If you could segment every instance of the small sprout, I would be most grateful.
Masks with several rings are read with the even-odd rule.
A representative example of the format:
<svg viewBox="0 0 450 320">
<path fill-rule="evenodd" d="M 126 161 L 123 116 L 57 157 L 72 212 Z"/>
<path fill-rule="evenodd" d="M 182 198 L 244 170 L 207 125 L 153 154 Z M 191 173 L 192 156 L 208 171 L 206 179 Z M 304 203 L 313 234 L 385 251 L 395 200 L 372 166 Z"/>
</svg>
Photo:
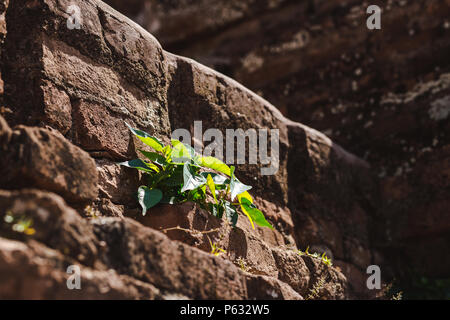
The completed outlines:
<svg viewBox="0 0 450 320">
<path fill-rule="evenodd" d="M 236 261 L 241 270 L 245 272 L 248 272 L 250 268 L 247 265 L 247 263 L 243 257 L 239 257 Z"/>
<path fill-rule="evenodd" d="M 35 234 L 36 232 L 34 228 L 28 228 L 24 230 L 24 234 L 28 235 L 30 236 Z"/>
<path fill-rule="evenodd" d="M 320 291 L 321 291 L 325 284 L 325 277 L 323 276 L 321 276 L 316 282 L 311 289 L 310 288 L 309 294 L 306 298 L 306 300 L 313 300 L 318 299 L 320 295 Z"/>
<path fill-rule="evenodd" d="M 92 219 L 96 219 L 100 217 L 99 216 L 98 211 L 93 208 L 93 207 L 89 205 L 85 207 L 84 212 L 87 217 Z"/>
<path fill-rule="evenodd" d="M 208 238 L 211 248 L 211 252 L 209 252 L 215 256 L 220 256 L 222 254 L 227 253 L 227 251 L 223 249 L 218 247 L 215 242 L 214 244 L 208 236 Z"/>
<path fill-rule="evenodd" d="M 401 291 L 397 293 L 398 294 L 393 295 L 391 300 L 402 300 L 403 298 L 403 292 Z"/>
<path fill-rule="evenodd" d="M 330 259 L 326 256 L 325 252 L 323 253 L 321 258 L 323 263 L 329 266 L 333 266 L 332 265 L 331 259 Z"/>
<path fill-rule="evenodd" d="M 327 257 L 326 253 L 324 252 L 321 257 L 320 254 L 316 252 L 317 253 L 310 253 L 309 250 L 309 245 L 305 251 L 299 250 L 297 251 L 300 256 L 306 255 L 307 256 L 318 259 L 322 259 L 320 260 L 326 265 L 331 266 L 329 267 L 333 266 L 331 259 Z"/>
<path fill-rule="evenodd" d="M 32 226 L 33 222 L 31 218 L 22 217 L 18 218 L 13 215 L 11 211 L 8 211 L 4 217 L 4 221 L 8 224 L 12 224 L 11 229 L 15 232 L 22 233 L 26 235 L 33 235 L 37 232 L 36 231 Z"/>
<path fill-rule="evenodd" d="M 392 281 L 391 283 L 384 285 L 378 297 L 387 300 L 402 300 L 403 298 L 403 291 L 397 291 L 397 289 L 394 289 L 394 284 Z M 394 281 L 395 283 L 395 278 Z"/>
</svg>

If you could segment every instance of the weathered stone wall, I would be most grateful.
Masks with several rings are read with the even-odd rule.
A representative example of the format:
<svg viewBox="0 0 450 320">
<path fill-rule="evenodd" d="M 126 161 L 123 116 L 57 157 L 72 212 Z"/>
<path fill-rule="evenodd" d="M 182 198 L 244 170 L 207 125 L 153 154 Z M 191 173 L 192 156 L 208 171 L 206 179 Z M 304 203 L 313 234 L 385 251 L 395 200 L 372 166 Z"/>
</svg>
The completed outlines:
<svg viewBox="0 0 450 320">
<path fill-rule="evenodd" d="M 6 278 L 0 278 L 0 291 L 6 297 L 77 297 L 65 292 L 60 280 L 69 262 L 83 265 L 92 274 L 89 285 L 92 297 L 163 298 L 174 294 L 192 298 L 270 298 L 269 292 L 275 292 L 278 298 L 301 299 L 322 276 L 327 280 L 320 296 L 330 299 L 366 297 L 364 273 L 366 266 L 381 259 L 373 248 L 372 225 L 377 216 L 377 188 L 368 163 L 349 153 L 320 132 L 287 119 L 271 104 L 235 81 L 194 61 L 165 52 L 156 39 L 136 24 L 100 1 L 39 0 L 35 1 L 16 0 L 10 3 L 6 15 L 7 33 L 4 50 L 2 71 L 5 82 L 5 106 L 0 119 L 1 164 L 0 168 L 1 212 L 10 211 L 31 216 L 35 222 L 36 236 L 17 238 L 3 223 L 0 246 L 1 268 L 19 273 L 17 257 L 23 257 L 27 268 L 49 270 L 56 269 L 53 280 L 40 290 L 32 286 L 29 293 L 12 293 Z M 167 141 L 172 130 L 179 128 L 191 129 L 194 120 L 202 120 L 204 128 L 267 128 L 280 130 L 280 170 L 275 176 L 262 176 L 258 166 L 238 167 L 238 175 L 245 182 L 255 186 L 254 193 L 260 206 L 276 230 L 259 229 L 253 232 L 246 220 L 241 219 L 236 230 L 195 208 L 152 208 L 145 219 L 141 218 L 133 194 L 142 182 L 137 172 L 117 166 L 115 162 L 134 157 L 141 144 L 131 137 L 125 126 L 124 121 Z M 333 256 L 335 264 L 345 273 L 308 257 L 301 257 L 293 250 L 294 246 L 323 248 Z M 81 29 L 67 29 L 68 4 L 78 4 L 83 15 Z M 220 258 L 210 256 L 207 238 L 194 232 L 216 230 L 210 237 L 230 253 Z M 101 296 L 97 287 L 108 269 L 114 269 L 114 282 L 108 283 L 110 295 Z M 193 230 L 192 234 L 168 233 L 166 237 L 156 229 L 178 226 Z M 240 257 L 246 261 L 249 270 L 244 271 L 235 265 Z M 17 279 L 17 287 L 27 287 L 27 283 Z M 39 282 L 43 274 L 31 274 Z M 46 262 L 49 253 L 56 258 Z"/>
<path fill-rule="evenodd" d="M 367 30 L 366 25 L 368 2 L 359 0 L 349 1 L 238 1 L 207 1 L 183 2 L 140 0 L 129 6 L 120 1 L 108 1 L 152 32 L 167 49 L 195 59 L 236 79 L 271 102 L 288 117 L 326 133 L 331 139 L 370 163 L 372 172 L 379 177 L 382 197 L 375 207 L 379 217 L 372 228 L 379 248 L 396 269 L 397 276 L 408 277 L 410 272 L 431 277 L 449 277 L 450 258 L 439 253 L 448 251 L 449 231 L 449 106 L 450 2 L 446 0 L 427 1 L 423 0 L 371 1 L 382 8 L 381 30 Z"/>
</svg>

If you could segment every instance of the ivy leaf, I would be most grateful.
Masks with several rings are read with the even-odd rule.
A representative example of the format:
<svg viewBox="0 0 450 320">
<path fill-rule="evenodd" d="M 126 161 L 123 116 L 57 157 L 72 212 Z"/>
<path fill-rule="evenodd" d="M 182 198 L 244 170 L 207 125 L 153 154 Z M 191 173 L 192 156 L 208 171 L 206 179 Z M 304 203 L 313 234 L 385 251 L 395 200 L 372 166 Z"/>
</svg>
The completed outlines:
<svg viewBox="0 0 450 320">
<path fill-rule="evenodd" d="M 190 193 L 190 199 L 195 202 L 196 201 L 200 201 L 201 204 L 201 200 L 205 199 L 205 196 L 206 188 L 196 188 L 198 189 L 191 190 Z"/>
<path fill-rule="evenodd" d="M 232 180 L 230 183 L 230 187 L 231 197 L 232 201 L 240 194 L 245 192 L 251 189 L 253 187 L 244 184 L 240 182 L 237 180 Z"/>
<path fill-rule="evenodd" d="M 141 186 L 138 190 L 138 199 L 141 206 L 143 210 L 142 212 L 143 216 L 145 216 L 148 209 L 152 208 L 156 205 L 161 201 L 163 197 L 163 193 L 158 189 L 151 189 L 145 186 Z"/>
<path fill-rule="evenodd" d="M 207 184 L 213 196 L 216 203 L 218 203 L 216 195 L 216 191 L 215 184 L 213 180 L 213 179 L 210 174 L 208 174 L 207 179 Z"/>
<path fill-rule="evenodd" d="M 244 198 L 241 198 L 241 202 L 240 203 L 242 211 L 246 214 L 250 221 L 252 225 L 253 229 L 255 229 L 254 226 L 253 221 L 258 225 L 262 227 L 267 227 L 271 229 L 273 229 L 273 227 L 265 218 L 262 212 L 255 207 L 251 202 Z"/>
<path fill-rule="evenodd" d="M 224 204 L 224 207 L 227 220 L 231 223 L 233 227 L 235 227 L 237 223 L 238 219 L 238 214 L 236 209 L 230 202 L 226 201 Z"/>
<path fill-rule="evenodd" d="M 161 167 L 165 167 L 167 164 L 166 158 L 163 156 L 157 153 L 153 152 L 149 152 L 142 150 L 139 149 L 140 152 L 151 161 L 161 166 Z"/>
<path fill-rule="evenodd" d="M 208 156 L 210 157 L 205 157 L 199 156 L 195 158 L 196 164 L 197 162 L 200 166 L 212 169 L 222 173 L 228 176 L 231 176 L 231 171 L 230 167 L 218 159 L 214 157 Z"/>
<path fill-rule="evenodd" d="M 172 144 L 174 147 L 171 152 L 171 158 L 174 163 L 183 163 L 190 162 L 194 159 L 195 155 L 195 150 L 191 147 L 177 140 L 172 140 Z"/>
<path fill-rule="evenodd" d="M 243 206 L 241 202 L 241 209 L 245 215 L 246 215 L 250 222 L 253 229 L 255 229 L 255 228 L 252 217 L 251 216 L 247 210 L 246 211 L 246 207 Z"/>
<path fill-rule="evenodd" d="M 166 158 L 169 157 L 172 152 L 172 149 L 170 145 L 168 145 L 164 147 L 162 151 L 161 151 Z"/>
<path fill-rule="evenodd" d="M 230 187 L 231 199 L 233 202 L 237 195 L 238 195 L 251 189 L 253 187 L 244 184 L 239 181 L 235 176 L 234 173 L 235 169 L 232 165 L 231 170 L 231 176 Z"/>
<path fill-rule="evenodd" d="M 207 182 L 205 178 L 201 175 L 198 175 L 192 172 L 191 166 L 187 162 L 184 164 L 183 171 L 183 177 L 184 181 L 183 186 L 181 192 L 184 192 L 189 190 L 193 190 L 203 185 Z"/>
<path fill-rule="evenodd" d="M 159 152 L 163 151 L 164 146 L 161 141 L 145 132 L 137 129 L 132 128 L 129 124 L 125 122 L 125 123 L 132 133 L 136 136 L 145 144 L 151 147 L 155 150 Z"/>
<path fill-rule="evenodd" d="M 216 173 L 210 172 L 201 172 L 203 173 L 199 173 L 206 178 L 207 178 L 208 175 L 212 175 L 211 176 L 216 186 L 220 185 L 223 185 L 229 183 L 229 179 L 228 178 L 223 176 Z"/>
<path fill-rule="evenodd" d="M 251 203 L 253 203 L 253 199 L 251 195 L 246 191 L 242 193 L 237 195 L 237 197 L 240 204 L 242 201 L 242 199 L 246 199 Z"/>
<path fill-rule="evenodd" d="M 159 171 L 159 168 L 152 164 L 147 163 L 139 159 L 135 159 L 135 160 L 128 161 L 126 162 L 118 163 L 119 165 L 135 169 L 143 171 L 148 173 L 152 173 L 154 171 Z"/>
</svg>

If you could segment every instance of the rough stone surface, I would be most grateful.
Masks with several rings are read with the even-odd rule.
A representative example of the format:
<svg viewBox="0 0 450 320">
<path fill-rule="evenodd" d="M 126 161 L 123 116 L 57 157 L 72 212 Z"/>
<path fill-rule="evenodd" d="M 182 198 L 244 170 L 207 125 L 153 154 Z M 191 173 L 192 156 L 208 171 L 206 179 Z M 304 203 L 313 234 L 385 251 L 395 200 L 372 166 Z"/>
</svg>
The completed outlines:
<svg viewBox="0 0 450 320">
<path fill-rule="evenodd" d="M 1 0 L 0 3 L 0 59 L 2 59 L 3 53 L 3 46 L 7 31 L 6 24 L 6 20 L 5 18 L 7 9 L 9 4 L 9 0 Z M 3 104 L 4 84 L 2 77 L 2 63 L 0 63 L 0 100 L 1 104 Z"/>
<path fill-rule="evenodd" d="M 270 297 L 281 299 L 303 299 L 289 285 L 273 277 L 252 275 L 244 272 L 228 261 L 178 242 L 174 242 L 158 231 L 145 227 L 131 219 L 103 218 L 84 219 L 75 211 L 66 205 L 62 198 L 54 194 L 31 189 L 20 191 L 0 191 L 0 210 L 14 216 L 25 217 L 31 220 L 36 233 L 30 236 L 16 233 L 11 230 L 11 224 L 2 220 L 0 227 L 3 236 L 0 240 L 0 269 L 8 278 L 0 277 L 0 294 L 1 298 L 60 299 L 154 299 L 172 295 L 184 296 L 193 299 L 257 299 Z M 81 291 L 67 289 L 66 282 L 68 275 L 65 271 L 69 265 L 80 265 L 83 286 Z M 27 277 L 19 277 L 24 271 Z M 263 284 L 265 290 L 257 290 Z"/>
<path fill-rule="evenodd" d="M 246 283 L 248 294 L 250 299 L 259 300 L 303 300 L 303 297 L 286 284 L 274 278 L 270 278 L 265 276 L 248 276 L 246 279 Z"/>
<path fill-rule="evenodd" d="M 302 257 L 298 253 L 291 250 L 282 249 L 278 248 L 274 248 L 272 251 L 278 270 L 278 278 L 282 281 L 288 283 L 292 288 L 298 292 L 303 296 L 307 296 L 310 283 L 310 277 L 309 270 L 306 265 Z"/>
<path fill-rule="evenodd" d="M 0 299 L 23 299 L 32 300 L 49 299 L 104 300 L 161 299 L 162 297 L 157 289 L 151 285 L 123 275 L 119 275 L 112 270 L 106 271 L 93 270 L 86 267 L 82 267 L 82 290 L 68 290 L 66 283 L 70 275 L 66 272 L 69 265 L 73 265 L 76 261 L 68 259 L 59 252 L 51 249 L 37 242 L 33 241 L 26 243 L 0 238 Z"/>
<path fill-rule="evenodd" d="M 179 207 L 175 207 L 166 205 L 158 208 L 151 209 L 146 217 L 141 217 L 137 219 L 143 224 L 158 230 L 169 230 L 165 231 L 168 237 L 174 240 L 178 240 L 196 247 L 207 252 L 211 252 L 211 246 L 210 241 L 220 248 L 227 251 L 225 258 L 235 263 L 240 258 L 244 260 L 246 264 L 247 270 L 254 274 L 269 275 L 267 276 L 278 277 L 278 271 L 270 247 L 284 245 L 283 237 L 278 231 L 274 230 L 267 231 L 264 235 L 259 234 L 253 230 L 249 222 L 242 216 L 238 221 L 236 228 L 231 228 L 225 221 L 215 218 L 208 213 L 200 209 L 196 208 L 193 204 L 188 203 Z M 279 241 L 273 242 L 269 241 L 276 238 Z M 268 236 L 269 232 L 273 234 L 273 237 Z M 178 229 L 179 227 L 185 230 Z"/>
<path fill-rule="evenodd" d="M 107 199 L 116 204 L 134 206 L 136 205 L 136 198 L 133 192 L 124 192 L 124 190 L 136 190 L 140 185 L 140 180 L 138 172 L 132 169 L 116 165 L 118 164 L 107 159 L 97 159 L 96 162 L 97 170 L 99 177 L 99 191 L 102 198 Z"/>
<path fill-rule="evenodd" d="M 6 151 L 10 141 L 13 133 L 11 129 L 3 117 L 0 116 L 0 147 L 2 151 L 2 152 Z"/>
<path fill-rule="evenodd" d="M 58 193 L 65 197 L 70 202 L 86 202 L 94 200 L 98 193 L 97 183 L 98 179 L 94 161 L 86 152 L 73 145 L 58 132 L 41 128 L 32 128 L 18 125 L 12 133 L 7 128 L 1 141 L 6 143 L 2 145 L 2 152 L 0 173 L 2 177 L 0 186 L 4 188 L 33 187 L 40 188 Z M 2 120 L 2 127 L 6 123 Z"/>
<path fill-rule="evenodd" d="M 98 241 L 96 240 L 87 220 L 81 219 L 77 212 L 66 205 L 63 199 L 56 195 L 45 192 L 30 189 L 19 191 L 0 191 L 0 209 L 4 216 L 9 213 L 17 217 L 25 217 L 32 220 L 33 228 L 37 231 L 33 236 L 34 240 L 39 241 L 52 248 L 64 253 L 65 255 L 77 260 L 88 266 L 94 266 L 97 254 Z M 11 232 L 11 225 L 3 222 L 2 229 L 3 233 L 11 237 L 18 236 L 17 233 Z"/>
<path fill-rule="evenodd" d="M 46 124 L 62 131 L 76 143 L 87 150 L 107 153 L 113 159 L 132 156 L 128 153 L 129 137 L 125 132 L 124 120 L 156 135 L 167 135 L 169 126 L 165 93 L 167 80 L 163 64 L 164 57 L 160 46 L 154 38 L 143 30 L 136 27 L 134 23 L 122 17 L 117 20 L 113 17 L 114 13 L 100 1 L 83 1 L 78 3 L 86 21 L 81 30 L 69 30 L 66 26 L 65 9 L 70 3 L 66 1 L 39 1 L 30 6 L 23 1 L 14 1 L 7 12 L 7 21 L 11 21 L 5 46 L 5 73 L 8 77 L 6 91 L 7 100 L 13 109 L 12 122 L 33 125 Z M 71 111 L 74 117 L 72 126 L 66 123 L 61 127 L 62 116 L 55 122 L 48 101 L 67 101 L 67 95 L 72 104 L 58 110 L 68 122 L 70 112 L 63 113 L 63 110 Z M 24 24 L 18 22 L 24 15 L 28 18 Z M 55 89 L 49 91 L 48 86 Z"/>
</svg>

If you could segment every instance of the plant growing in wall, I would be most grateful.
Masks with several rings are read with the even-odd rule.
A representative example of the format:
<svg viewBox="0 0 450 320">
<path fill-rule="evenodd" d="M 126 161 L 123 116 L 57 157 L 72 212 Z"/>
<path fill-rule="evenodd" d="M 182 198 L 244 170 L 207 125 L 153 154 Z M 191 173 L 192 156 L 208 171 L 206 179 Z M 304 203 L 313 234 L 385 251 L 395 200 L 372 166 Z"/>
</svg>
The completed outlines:
<svg viewBox="0 0 450 320">
<path fill-rule="evenodd" d="M 252 187 L 240 182 L 235 175 L 235 167 L 227 165 L 215 157 L 204 157 L 197 154 L 193 148 L 176 140 L 172 140 L 170 145 L 164 145 L 161 141 L 145 132 L 133 128 L 127 124 L 132 133 L 145 144 L 155 150 L 151 152 L 139 150 L 147 160 L 138 159 L 120 163 L 120 165 L 140 170 L 146 175 L 148 183 L 138 189 L 138 200 L 142 208 L 142 213 L 145 217 L 147 210 L 160 203 L 171 204 L 177 204 L 189 201 L 196 203 L 202 208 L 208 211 L 214 216 L 218 218 L 225 216 L 232 226 L 236 225 L 240 211 L 246 215 L 254 229 L 256 224 L 262 227 L 274 228 L 265 218 L 263 214 L 253 203 L 253 199 L 248 192 Z"/>
</svg>

